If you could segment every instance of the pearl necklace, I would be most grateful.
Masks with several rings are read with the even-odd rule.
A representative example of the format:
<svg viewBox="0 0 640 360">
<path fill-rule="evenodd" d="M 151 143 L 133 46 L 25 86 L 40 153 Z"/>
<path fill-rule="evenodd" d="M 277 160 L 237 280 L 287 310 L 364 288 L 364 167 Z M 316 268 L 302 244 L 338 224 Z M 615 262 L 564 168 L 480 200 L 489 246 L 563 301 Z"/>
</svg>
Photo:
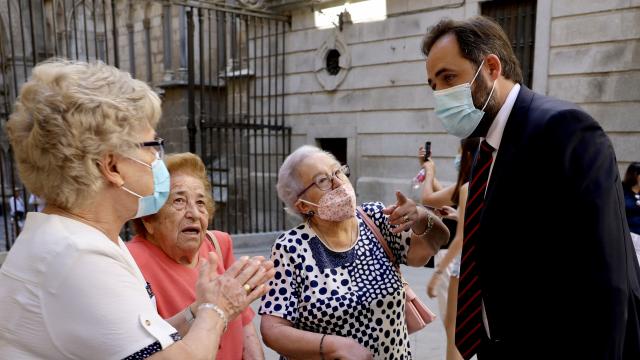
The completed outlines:
<svg viewBox="0 0 640 360">
<path fill-rule="evenodd" d="M 326 238 L 317 226 L 312 224 L 310 220 L 308 225 L 315 233 L 317 238 L 330 250 L 338 253 L 347 251 L 352 249 L 355 244 L 358 237 L 358 229 L 359 227 L 356 219 L 354 216 L 355 223 L 356 221 L 354 228 L 352 232 L 352 238 L 348 247 L 342 250 L 338 250 L 329 245 L 329 243 L 322 238 Z"/>
</svg>

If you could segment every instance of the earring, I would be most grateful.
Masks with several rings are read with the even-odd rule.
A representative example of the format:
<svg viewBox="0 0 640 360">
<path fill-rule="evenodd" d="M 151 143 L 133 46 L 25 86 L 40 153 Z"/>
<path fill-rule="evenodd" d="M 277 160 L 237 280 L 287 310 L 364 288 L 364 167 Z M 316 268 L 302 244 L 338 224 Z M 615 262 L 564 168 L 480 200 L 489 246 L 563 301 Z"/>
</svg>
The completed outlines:
<svg viewBox="0 0 640 360">
<path fill-rule="evenodd" d="M 306 216 L 313 217 L 315 214 L 316 213 L 312 210 L 310 211 L 305 214 Z"/>
</svg>

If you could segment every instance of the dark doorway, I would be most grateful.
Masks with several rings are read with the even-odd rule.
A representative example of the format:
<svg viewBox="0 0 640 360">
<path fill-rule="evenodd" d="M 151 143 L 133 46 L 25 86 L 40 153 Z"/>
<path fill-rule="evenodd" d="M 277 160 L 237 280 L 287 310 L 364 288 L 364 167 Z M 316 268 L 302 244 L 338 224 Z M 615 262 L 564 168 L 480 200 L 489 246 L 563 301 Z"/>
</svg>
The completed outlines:
<svg viewBox="0 0 640 360">
<path fill-rule="evenodd" d="M 481 3 L 481 14 L 492 18 L 501 25 L 511 42 L 512 48 L 521 66 L 524 85 L 531 87 L 532 83 L 534 50 L 535 46 L 536 12 L 536 0 L 497 0 Z"/>
<path fill-rule="evenodd" d="M 320 148 L 333 154 L 336 158 L 341 164 L 347 164 L 347 138 L 318 138 L 317 142 Z"/>
</svg>

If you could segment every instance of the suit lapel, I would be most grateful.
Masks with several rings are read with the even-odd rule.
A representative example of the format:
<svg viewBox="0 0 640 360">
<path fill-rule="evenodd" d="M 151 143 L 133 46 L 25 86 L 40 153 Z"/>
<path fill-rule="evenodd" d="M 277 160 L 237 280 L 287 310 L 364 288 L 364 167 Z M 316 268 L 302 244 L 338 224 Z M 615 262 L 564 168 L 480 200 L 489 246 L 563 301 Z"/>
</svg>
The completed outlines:
<svg viewBox="0 0 640 360">
<path fill-rule="evenodd" d="M 520 90 L 506 124 L 490 177 L 485 198 L 485 204 L 490 206 L 490 200 L 495 193 L 497 185 L 504 181 L 517 181 L 513 179 L 504 178 L 504 171 L 510 168 L 512 163 L 517 160 L 517 152 L 519 145 L 523 143 L 525 135 L 528 118 L 529 108 L 533 99 L 534 93 L 522 84 Z M 492 212 L 486 207 L 482 215 L 483 219 L 487 212 Z"/>
</svg>

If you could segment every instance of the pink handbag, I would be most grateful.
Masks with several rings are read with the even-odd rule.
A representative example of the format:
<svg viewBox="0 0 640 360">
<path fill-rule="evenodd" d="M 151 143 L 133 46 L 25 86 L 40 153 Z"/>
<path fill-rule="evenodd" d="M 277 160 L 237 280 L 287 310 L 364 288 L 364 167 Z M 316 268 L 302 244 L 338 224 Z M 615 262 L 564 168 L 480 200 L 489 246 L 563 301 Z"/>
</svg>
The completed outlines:
<svg viewBox="0 0 640 360">
<path fill-rule="evenodd" d="M 436 316 L 416 295 L 402 275 L 399 265 L 396 264 L 395 257 L 388 246 L 386 239 L 385 240 L 378 228 L 360 206 L 358 207 L 358 211 L 365 222 L 374 234 L 385 251 L 391 262 L 394 266 L 403 283 L 405 292 L 405 319 L 409 334 L 413 333 L 422 329 L 428 324 L 435 320 Z"/>
</svg>

